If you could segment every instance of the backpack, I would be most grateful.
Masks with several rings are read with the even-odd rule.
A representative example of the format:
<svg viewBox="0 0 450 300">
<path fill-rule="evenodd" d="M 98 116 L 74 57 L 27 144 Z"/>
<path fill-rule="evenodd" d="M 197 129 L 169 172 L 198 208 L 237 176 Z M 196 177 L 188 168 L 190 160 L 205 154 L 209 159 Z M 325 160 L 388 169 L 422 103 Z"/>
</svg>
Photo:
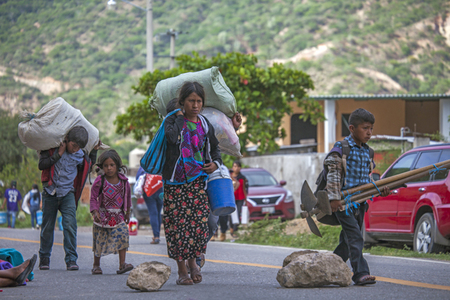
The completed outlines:
<svg viewBox="0 0 450 300">
<path fill-rule="evenodd" d="M 40 194 L 39 192 L 35 193 L 32 193 L 30 190 L 30 198 L 29 202 L 31 206 L 38 206 L 40 202 Z"/>
<path fill-rule="evenodd" d="M 348 141 L 344 139 L 341 142 L 342 148 L 337 147 L 333 147 L 327 155 L 325 159 L 333 153 L 337 153 L 342 159 L 343 175 L 341 176 L 341 180 L 340 187 L 342 188 L 346 183 L 345 179 L 346 175 L 346 160 L 350 154 L 350 147 Z M 318 191 L 325 190 L 327 183 L 327 178 L 328 170 L 326 166 L 324 165 L 322 170 L 317 179 L 316 182 L 317 187 L 315 193 L 313 194 L 317 196 Z M 340 225 L 334 213 L 331 215 L 325 215 L 320 218 L 318 214 L 318 221 L 325 224 L 330 225 Z M 374 154 L 374 150 L 369 146 L 369 154 L 371 162 L 370 167 L 370 172 L 371 174 L 375 166 L 373 162 Z"/>
</svg>

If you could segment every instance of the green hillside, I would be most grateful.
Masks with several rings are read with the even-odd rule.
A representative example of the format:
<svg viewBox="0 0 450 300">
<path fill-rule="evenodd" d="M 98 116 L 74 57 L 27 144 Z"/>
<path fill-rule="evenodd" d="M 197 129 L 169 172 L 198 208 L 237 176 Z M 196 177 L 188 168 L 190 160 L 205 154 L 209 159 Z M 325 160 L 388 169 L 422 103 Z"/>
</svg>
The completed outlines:
<svg viewBox="0 0 450 300">
<path fill-rule="evenodd" d="M 154 33 L 160 37 L 154 41 L 155 56 L 169 56 L 169 42 L 165 32 L 171 28 L 188 33 L 179 35 L 176 41 L 176 54 L 189 54 L 194 50 L 207 56 L 233 51 L 256 54 L 262 67 L 278 60 L 283 60 L 292 68 L 302 70 L 311 75 L 317 89 L 310 94 L 361 93 L 447 93 L 450 89 L 450 16 L 449 1 L 439 0 L 416 1 L 410 0 L 361 1 L 357 0 L 247 0 L 209 1 L 153 0 Z M 61 96 L 81 110 L 87 118 L 112 140 L 117 140 L 112 122 L 129 104 L 144 99 L 132 93 L 131 87 L 145 71 L 146 40 L 145 42 L 146 13 L 118 0 L 116 10 L 107 9 L 107 0 L 33 0 L 0 0 L 0 76 L 0 108 L 10 110 L 9 102 L 16 101 L 14 108 L 36 109 L 54 97 Z M 28 78 L 49 79 L 56 81 L 53 92 L 41 90 L 43 83 L 38 81 L 37 86 L 30 86 Z M 169 58 L 155 57 L 155 68 L 168 69 Z M 146 6 L 146 0 L 131 1 L 142 7 Z M 25 79 L 20 83 L 14 83 L 18 77 Z"/>
</svg>

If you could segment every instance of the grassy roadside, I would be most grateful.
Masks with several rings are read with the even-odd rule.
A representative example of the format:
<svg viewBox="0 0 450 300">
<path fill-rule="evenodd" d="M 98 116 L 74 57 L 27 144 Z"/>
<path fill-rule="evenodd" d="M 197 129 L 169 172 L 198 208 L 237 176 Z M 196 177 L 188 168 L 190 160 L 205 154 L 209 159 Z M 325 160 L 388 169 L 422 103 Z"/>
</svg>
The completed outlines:
<svg viewBox="0 0 450 300">
<path fill-rule="evenodd" d="M 234 241 L 239 243 L 282 246 L 309 249 L 326 250 L 333 251 L 338 243 L 340 228 L 339 226 L 330 226 L 318 224 L 320 230 L 323 237 L 321 238 L 310 233 L 297 233 L 297 235 L 286 235 L 285 231 L 287 223 L 280 220 L 271 220 L 265 219 L 248 225 L 246 230 L 239 234 L 239 238 Z M 412 249 L 405 245 L 402 249 L 380 246 L 365 248 L 363 252 L 375 255 L 409 257 L 421 258 L 450 261 L 450 252 L 437 254 L 416 253 Z"/>
<path fill-rule="evenodd" d="M 80 204 L 77 209 L 77 225 L 78 227 L 83 226 L 92 226 L 92 219 L 89 210 L 89 205 L 81 204 Z M 26 216 L 25 220 L 21 221 L 16 217 L 16 221 L 15 226 L 17 228 L 31 228 L 31 217 L 29 214 L 25 214 Z M 7 227 L 7 223 L 3 223 L 5 224 L 0 224 L 0 228 L 5 228 Z M 59 218 L 60 214 L 58 211 L 58 216 Z M 58 226 L 57 223 L 56 226 Z"/>
</svg>

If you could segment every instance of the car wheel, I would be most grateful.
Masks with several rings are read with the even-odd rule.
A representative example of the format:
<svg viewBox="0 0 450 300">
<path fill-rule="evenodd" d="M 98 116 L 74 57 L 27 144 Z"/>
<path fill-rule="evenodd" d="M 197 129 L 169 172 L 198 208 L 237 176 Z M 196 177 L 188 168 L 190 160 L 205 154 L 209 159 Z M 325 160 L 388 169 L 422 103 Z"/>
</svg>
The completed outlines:
<svg viewBox="0 0 450 300">
<path fill-rule="evenodd" d="M 435 238 L 434 234 L 435 230 L 435 223 L 434 218 L 432 213 L 425 213 L 419 220 L 415 229 L 414 236 L 414 251 L 421 253 L 438 253 L 444 251 L 444 246 L 435 244 Z"/>
</svg>

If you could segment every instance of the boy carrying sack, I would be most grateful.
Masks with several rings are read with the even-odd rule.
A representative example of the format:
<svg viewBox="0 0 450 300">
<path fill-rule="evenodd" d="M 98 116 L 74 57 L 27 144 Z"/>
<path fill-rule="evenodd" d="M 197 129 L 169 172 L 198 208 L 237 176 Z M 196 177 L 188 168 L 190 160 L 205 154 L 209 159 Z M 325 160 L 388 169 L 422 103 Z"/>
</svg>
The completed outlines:
<svg viewBox="0 0 450 300">
<path fill-rule="evenodd" d="M 97 152 L 100 146 L 101 142 L 100 140 L 88 156 L 82 149 L 87 145 L 89 139 L 87 130 L 83 127 L 79 126 L 75 126 L 68 133 L 62 144 L 57 148 L 41 151 L 39 162 L 39 169 L 42 170 L 41 179 L 43 187 L 42 198 L 42 209 L 43 213 L 42 226 L 40 237 L 40 251 L 39 249 L 40 262 L 39 266 L 40 270 L 49 270 L 50 266 L 50 257 L 53 244 L 55 223 L 58 210 L 61 212 L 63 226 L 65 259 L 67 270 L 78 270 L 79 268 L 76 262 L 78 257 L 76 249 L 77 243 L 77 232 L 76 209 L 79 198 L 80 199 L 82 191 L 92 164 L 96 160 Z"/>
</svg>

